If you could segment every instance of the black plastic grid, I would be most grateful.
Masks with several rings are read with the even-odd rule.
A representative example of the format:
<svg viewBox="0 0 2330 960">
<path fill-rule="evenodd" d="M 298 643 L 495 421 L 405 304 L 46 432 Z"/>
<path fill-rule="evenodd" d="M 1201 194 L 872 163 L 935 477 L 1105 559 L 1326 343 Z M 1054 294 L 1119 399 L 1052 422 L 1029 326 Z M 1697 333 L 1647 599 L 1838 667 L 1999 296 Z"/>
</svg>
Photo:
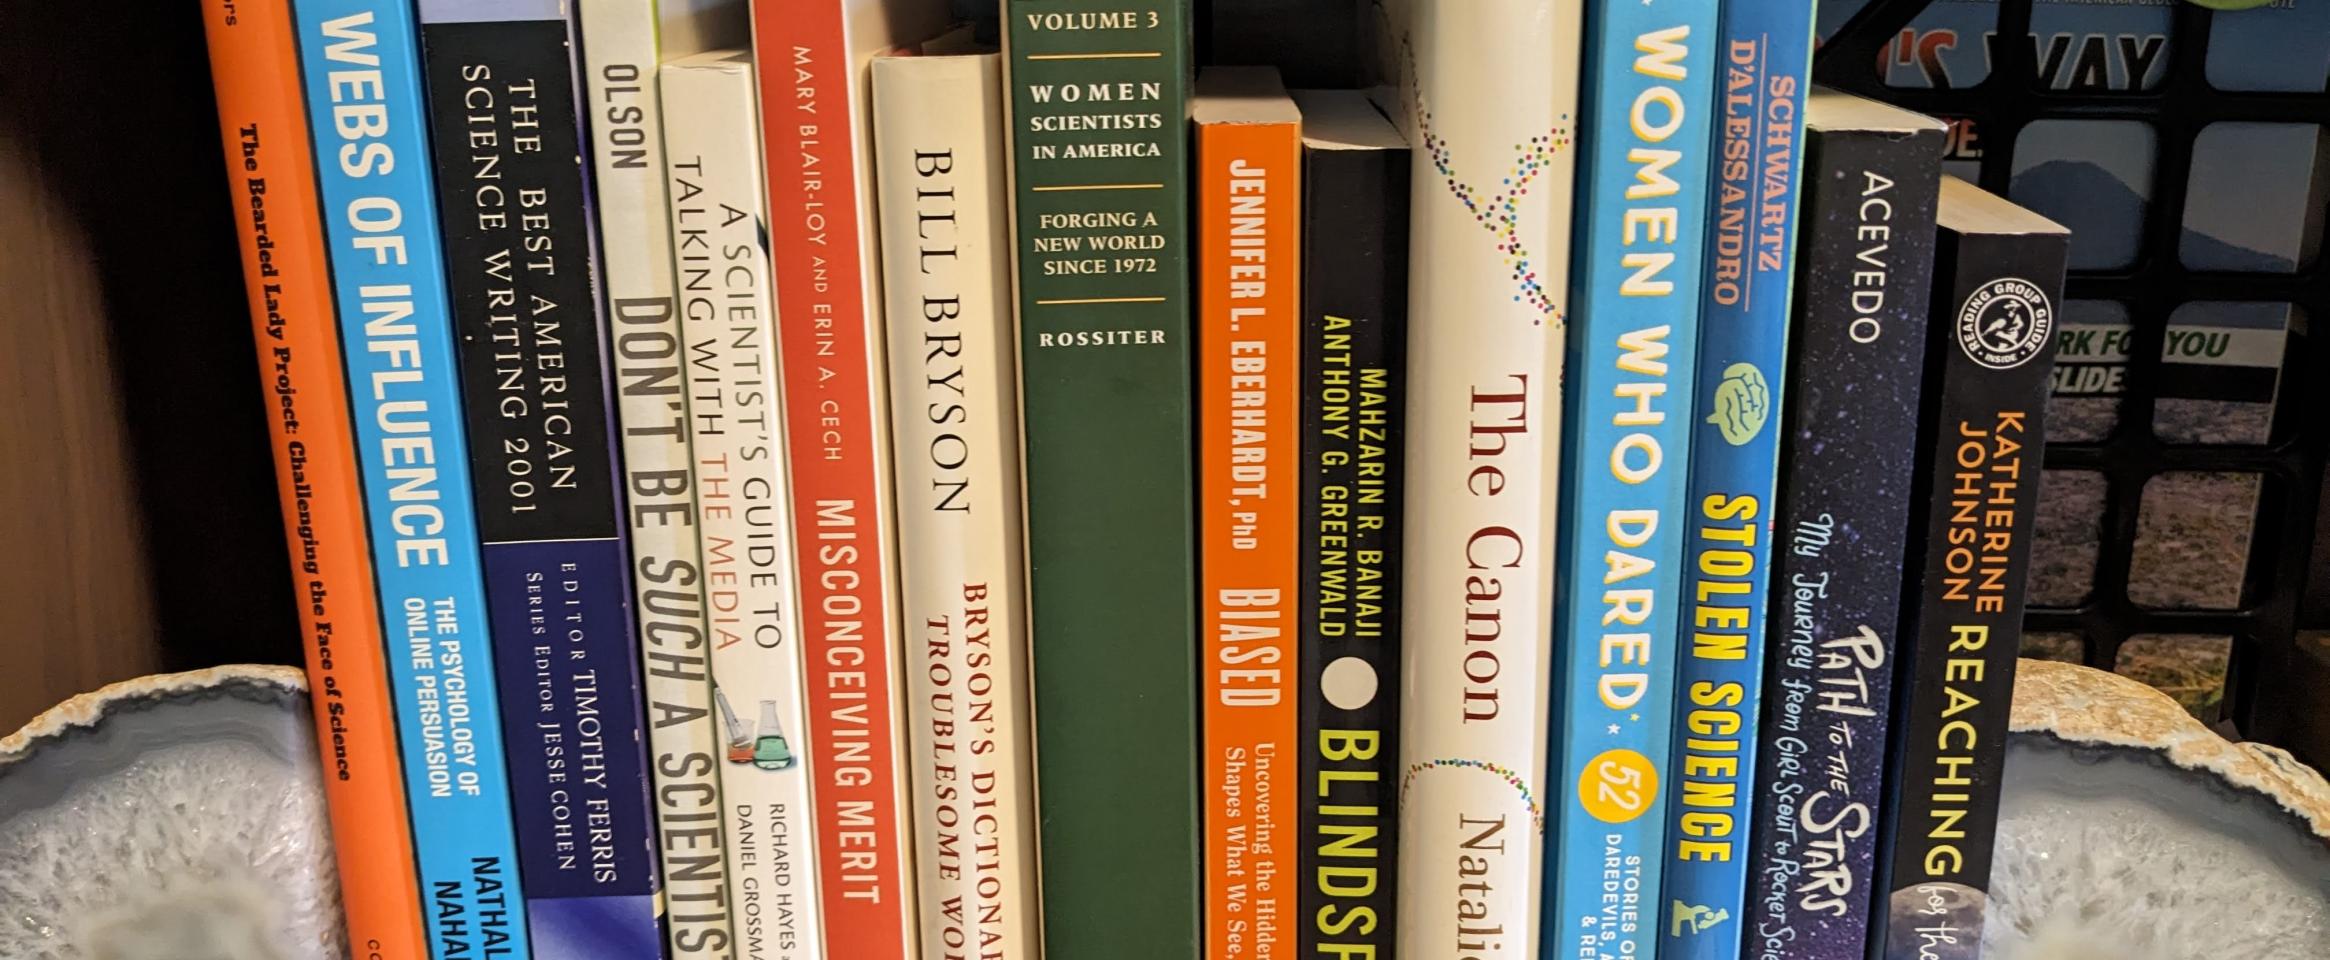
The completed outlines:
<svg viewBox="0 0 2330 960">
<path fill-rule="evenodd" d="M 2296 642 L 2302 613 L 2306 590 L 2322 496 L 2325 450 L 2330 447 L 2330 336 L 2313 336 L 2309 322 L 2330 323 L 2330 256 L 2286 274 L 2239 274 L 2186 270 L 2179 257 L 2179 241 L 2194 139 L 2210 123 L 2230 120 L 2330 124 L 2330 93 L 2219 92 L 2205 76 L 2213 11 L 2188 2 L 2176 6 L 2162 79 L 2148 91 L 2055 91 L 2034 76 L 2036 51 L 2028 40 L 2035 0 L 1998 0 L 1998 35 L 1989 74 L 1979 83 L 1942 90 L 1888 87 L 1875 67 L 1881 52 L 1930 0 L 1874 0 L 1826 41 L 1816 58 L 1816 81 L 1934 115 L 1973 119 L 1985 144 L 1979 183 L 2002 196 L 2009 191 L 2013 146 L 2027 123 L 2054 119 L 2135 119 L 2152 125 L 2158 146 L 2148 212 L 2138 255 L 2128 270 L 2072 272 L 2065 298 L 2117 301 L 2128 309 L 2133 328 L 2117 424 L 2101 442 L 2049 444 L 2045 467 L 2100 472 L 2108 482 L 2092 591 L 2078 607 L 2030 609 L 2027 630 L 2078 632 L 2087 665 L 2112 670 L 2122 644 L 2137 634 L 2216 634 L 2234 638 L 2223 713 L 2245 737 L 2317 754 L 2330 739 L 2330 689 L 2313 688 Z M 2269 441 L 2258 446 L 2163 443 L 2153 430 L 2168 316 L 2181 303 L 2195 300 L 2273 301 L 2296 304 Z M 2264 477 L 2240 606 L 2227 611 L 2143 608 L 2129 599 L 2128 588 L 2144 490 L 2153 476 L 2182 470 L 2256 473 Z"/>
</svg>

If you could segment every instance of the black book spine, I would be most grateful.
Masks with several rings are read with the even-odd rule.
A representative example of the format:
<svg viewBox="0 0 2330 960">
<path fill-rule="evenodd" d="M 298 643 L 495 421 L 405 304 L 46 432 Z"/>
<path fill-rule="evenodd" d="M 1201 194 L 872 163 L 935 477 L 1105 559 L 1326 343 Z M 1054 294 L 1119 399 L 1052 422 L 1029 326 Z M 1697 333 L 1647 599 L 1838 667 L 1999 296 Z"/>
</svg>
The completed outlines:
<svg viewBox="0 0 2330 960">
<path fill-rule="evenodd" d="M 1401 495 L 1409 151 L 1387 149 L 1305 149 L 1301 455 L 1305 466 L 1301 490 L 1300 737 L 1301 923 L 1299 957 L 1370 956 L 1385 960 L 1394 956 L 1397 828 Z"/>
<path fill-rule="evenodd" d="M 1919 405 L 1924 375 L 1936 210 L 1944 136 L 1941 126 L 1915 134 L 1821 127 L 1807 127 L 1804 202 L 1780 464 L 1767 646 L 1767 689 L 1759 725 L 1743 955 L 1754 960 L 1860 960 L 1865 950 L 1871 917 L 1896 636 L 1903 604 L 1899 559 L 1908 552 Z"/>
<path fill-rule="evenodd" d="M 539 19 L 498 19 L 481 4 L 425 4 L 421 31 L 433 151 L 486 587 L 529 928 L 539 949 L 562 956 L 657 957 L 662 948 L 637 656 L 602 325 L 595 281 L 595 243 L 568 21 L 548 7 Z"/>
<path fill-rule="evenodd" d="M 1945 184 L 1930 327 L 1916 507 L 1922 520 L 1906 565 L 1911 606 L 1903 619 L 1904 650 L 1896 681 L 1901 695 L 1883 836 L 1887 911 L 1870 943 L 1870 955 L 1890 960 L 1976 960 L 1980 954 L 2009 710 L 2020 640 L 2055 337 L 2055 305 L 2060 302 L 2068 248 L 2067 233 L 1976 233 L 1951 230 L 1950 193 L 1972 187 Z"/>
</svg>

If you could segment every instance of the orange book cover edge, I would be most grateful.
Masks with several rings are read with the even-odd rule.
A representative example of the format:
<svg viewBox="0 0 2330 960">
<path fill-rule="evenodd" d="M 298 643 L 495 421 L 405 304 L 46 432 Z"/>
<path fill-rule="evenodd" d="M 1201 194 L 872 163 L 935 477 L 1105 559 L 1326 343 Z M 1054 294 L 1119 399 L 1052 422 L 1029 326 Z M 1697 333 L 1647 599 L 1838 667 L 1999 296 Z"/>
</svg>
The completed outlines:
<svg viewBox="0 0 2330 960">
<path fill-rule="evenodd" d="M 381 631 L 363 520 L 363 507 L 303 98 L 289 0 L 204 0 L 205 23 L 230 186 L 259 362 L 304 642 L 319 752 L 351 955 L 366 960 L 421 960 L 428 957 Z"/>
<path fill-rule="evenodd" d="M 871 157 L 859 156 L 865 72 L 849 33 L 855 0 L 814 0 L 791 4 L 755 3 L 752 17 L 764 145 L 786 470 L 791 480 L 807 694 L 809 758 L 821 904 L 830 956 L 859 960 L 914 960 L 917 944 L 898 653 L 893 632 L 895 574 L 888 484 L 886 391 L 876 372 L 883 360 L 878 298 L 869 293 L 871 222 L 859 222 Z"/>
<path fill-rule="evenodd" d="M 1295 677 L 1299 590 L 1300 363 L 1299 268 L 1301 125 L 1293 122 L 1200 122 L 1196 139 L 1199 252 L 1199 461 L 1201 605 L 1209 639 L 1202 724 L 1209 791 L 1205 814 L 1206 943 L 1209 960 L 1293 954 L 1296 934 L 1297 688 Z M 1262 236 L 1256 243 L 1245 235 L 1258 215 Z"/>
</svg>

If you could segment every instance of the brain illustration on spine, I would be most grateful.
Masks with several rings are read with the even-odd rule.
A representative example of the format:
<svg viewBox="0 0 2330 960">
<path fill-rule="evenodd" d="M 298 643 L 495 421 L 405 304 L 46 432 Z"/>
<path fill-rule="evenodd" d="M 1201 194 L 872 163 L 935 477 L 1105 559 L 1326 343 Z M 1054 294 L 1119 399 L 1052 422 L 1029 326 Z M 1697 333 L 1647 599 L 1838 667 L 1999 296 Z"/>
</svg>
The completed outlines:
<svg viewBox="0 0 2330 960">
<path fill-rule="evenodd" d="M 1753 364 L 1742 362 L 1728 366 L 1713 395 L 1711 409 L 1706 421 L 1716 426 L 1726 442 L 1735 446 L 1747 443 L 1760 432 L 1770 414 L 1770 391 L 1764 375 Z"/>
</svg>

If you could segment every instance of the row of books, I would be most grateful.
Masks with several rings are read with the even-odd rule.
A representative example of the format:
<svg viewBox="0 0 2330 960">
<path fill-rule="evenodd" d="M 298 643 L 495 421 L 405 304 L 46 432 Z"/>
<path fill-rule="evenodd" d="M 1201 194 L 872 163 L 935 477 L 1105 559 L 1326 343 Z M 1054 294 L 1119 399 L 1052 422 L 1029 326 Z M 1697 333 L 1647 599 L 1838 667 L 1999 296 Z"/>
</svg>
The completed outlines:
<svg viewBox="0 0 2330 960">
<path fill-rule="evenodd" d="M 1974 956 L 1986 879 L 2066 238 L 2055 225 L 1942 174 L 1943 125 L 1807 85 L 1811 4 L 1541 0 L 1385 5 L 1382 89 L 1286 92 L 1269 67 L 1192 67 L 1185 3 L 1009 0 L 992 54 L 936 0 L 812 0 L 751 10 L 752 49 L 700 50 L 647 0 L 205 0 L 219 102 L 305 626 L 352 950 L 376 957 L 1629 957 Z"/>
</svg>

